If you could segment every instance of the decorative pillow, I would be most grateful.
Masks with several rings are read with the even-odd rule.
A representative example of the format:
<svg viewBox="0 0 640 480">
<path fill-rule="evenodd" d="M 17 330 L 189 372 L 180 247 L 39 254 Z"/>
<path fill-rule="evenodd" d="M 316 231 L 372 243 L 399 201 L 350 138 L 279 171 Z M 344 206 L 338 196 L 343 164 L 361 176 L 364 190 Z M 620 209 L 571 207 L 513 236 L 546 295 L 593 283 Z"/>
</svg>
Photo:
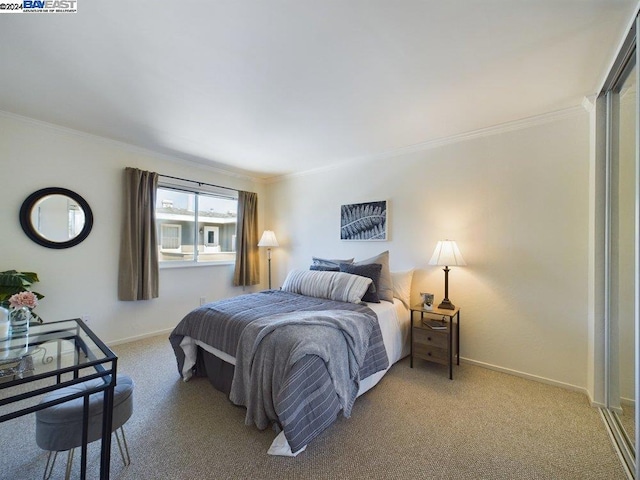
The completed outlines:
<svg viewBox="0 0 640 480">
<path fill-rule="evenodd" d="M 317 257 L 312 257 L 312 265 L 316 266 L 320 266 L 335 267 L 339 272 L 340 263 L 353 263 L 354 259 L 353 258 L 349 259 L 325 259 Z"/>
<path fill-rule="evenodd" d="M 410 300 L 411 288 L 413 273 L 413 269 L 402 272 L 391 272 L 391 275 L 393 283 L 393 296 L 399 299 L 404 304 L 406 308 L 410 308 Z"/>
<path fill-rule="evenodd" d="M 320 271 L 340 271 L 340 268 L 338 267 L 322 265 L 311 265 L 309 269 L 309 270 Z"/>
<path fill-rule="evenodd" d="M 281 290 L 309 296 L 358 304 L 362 302 L 362 298 L 372 282 L 371 278 L 340 272 L 301 270 L 292 270 L 288 275 Z"/>
<path fill-rule="evenodd" d="M 381 273 L 377 292 L 379 299 L 391 302 L 393 302 L 393 284 L 389 267 L 389 251 L 386 251 L 374 257 L 362 261 L 354 262 L 354 265 L 364 265 L 377 263 L 382 265 Z"/>
<path fill-rule="evenodd" d="M 369 278 L 373 281 L 372 282 L 364 296 L 363 296 L 361 301 L 373 303 L 381 303 L 377 292 L 380 276 L 382 265 L 380 264 L 375 264 L 361 265 L 361 266 L 345 263 L 340 263 L 340 271 Z"/>
</svg>

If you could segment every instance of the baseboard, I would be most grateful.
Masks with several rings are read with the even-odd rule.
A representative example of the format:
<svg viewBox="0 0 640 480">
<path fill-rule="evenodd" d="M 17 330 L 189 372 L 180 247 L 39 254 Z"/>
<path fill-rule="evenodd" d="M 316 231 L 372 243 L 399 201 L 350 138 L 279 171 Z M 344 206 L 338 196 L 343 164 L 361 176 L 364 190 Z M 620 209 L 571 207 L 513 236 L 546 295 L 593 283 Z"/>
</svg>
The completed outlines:
<svg viewBox="0 0 640 480">
<path fill-rule="evenodd" d="M 635 401 L 636 400 L 624 397 L 622 397 L 620 398 L 621 405 L 625 406 L 634 407 L 635 407 Z"/>
<path fill-rule="evenodd" d="M 538 382 L 562 388 L 568 390 L 579 392 L 587 396 L 590 400 L 588 392 L 586 388 L 550 379 L 543 377 L 522 372 L 474 360 L 467 358 L 461 357 L 461 361 L 467 363 L 500 372 Z M 593 405 L 596 405 L 592 402 Z"/>
<path fill-rule="evenodd" d="M 175 327 L 170 328 L 156 331 L 135 336 L 129 337 L 107 342 L 106 343 L 109 347 L 132 342 L 152 337 L 160 335 L 168 335 L 172 332 Z"/>
<path fill-rule="evenodd" d="M 602 402 L 598 402 L 594 401 L 590 393 L 588 391 L 587 394 L 588 400 L 591 406 L 595 408 L 606 408 L 606 405 Z"/>
</svg>

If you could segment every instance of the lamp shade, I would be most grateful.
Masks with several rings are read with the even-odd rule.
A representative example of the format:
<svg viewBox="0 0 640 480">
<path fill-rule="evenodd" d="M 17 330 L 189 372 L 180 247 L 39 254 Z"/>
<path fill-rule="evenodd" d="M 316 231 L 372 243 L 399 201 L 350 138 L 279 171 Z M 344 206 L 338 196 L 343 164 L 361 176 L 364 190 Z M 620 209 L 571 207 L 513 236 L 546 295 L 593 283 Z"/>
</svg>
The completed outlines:
<svg viewBox="0 0 640 480">
<path fill-rule="evenodd" d="M 429 262 L 429 265 L 445 266 L 465 266 L 466 264 L 455 241 L 446 240 L 444 241 L 438 241 L 433 254 Z"/>
<path fill-rule="evenodd" d="M 258 247 L 278 247 L 279 245 L 274 232 L 270 230 L 265 230 L 263 233 L 261 238 L 258 244 Z"/>
</svg>

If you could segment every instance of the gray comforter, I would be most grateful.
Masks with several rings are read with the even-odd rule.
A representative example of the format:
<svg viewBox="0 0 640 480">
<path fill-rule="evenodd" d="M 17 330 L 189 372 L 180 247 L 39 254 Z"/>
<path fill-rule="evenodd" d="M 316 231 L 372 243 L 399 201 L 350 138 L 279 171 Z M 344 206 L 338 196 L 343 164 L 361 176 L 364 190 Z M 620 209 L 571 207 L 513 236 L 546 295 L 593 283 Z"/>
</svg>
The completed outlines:
<svg viewBox="0 0 640 480">
<path fill-rule="evenodd" d="M 388 366 L 388 359 L 375 313 L 365 306 L 314 298 L 280 291 L 271 290 L 242 296 L 206 305 L 188 314 L 174 330 L 170 337 L 181 373 L 184 357 L 179 346 L 183 336 L 190 336 L 236 357 L 236 369 L 230 397 L 233 402 L 247 406 L 247 424 L 255 423 L 261 429 L 272 423 L 283 429 L 292 451 L 296 452 L 334 422 L 340 410 L 349 417 L 360 380 Z"/>
<path fill-rule="evenodd" d="M 345 417 L 349 417 L 359 388 L 359 374 L 369 345 L 369 341 L 376 319 L 363 313 L 340 310 L 330 310 L 322 312 L 297 312 L 275 315 L 254 321 L 245 328 L 240 338 L 236 358 L 235 373 L 229 398 L 233 402 L 247 407 L 246 424 L 254 423 L 260 428 L 266 428 L 277 414 L 273 401 L 294 364 L 307 355 L 316 355 L 323 360 L 330 376 Z"/>
</svg>

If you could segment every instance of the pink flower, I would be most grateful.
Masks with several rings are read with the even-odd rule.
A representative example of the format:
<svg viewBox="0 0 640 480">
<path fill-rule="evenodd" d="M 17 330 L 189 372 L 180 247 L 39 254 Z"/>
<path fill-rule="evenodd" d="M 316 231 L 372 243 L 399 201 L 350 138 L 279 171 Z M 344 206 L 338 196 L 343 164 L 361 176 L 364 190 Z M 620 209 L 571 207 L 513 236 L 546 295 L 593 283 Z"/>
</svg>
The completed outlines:
<svg viewBox="0 0 640 480">
<path fill-rule="evenodd" d="M 13 295 L 9 298 L 10 306 L 15 309 L 25 306 L 29 308 L 35 308 L 38 302 L 36 295 L 32 292 L 26 291 L 21 292 Z"/>
</svg>

